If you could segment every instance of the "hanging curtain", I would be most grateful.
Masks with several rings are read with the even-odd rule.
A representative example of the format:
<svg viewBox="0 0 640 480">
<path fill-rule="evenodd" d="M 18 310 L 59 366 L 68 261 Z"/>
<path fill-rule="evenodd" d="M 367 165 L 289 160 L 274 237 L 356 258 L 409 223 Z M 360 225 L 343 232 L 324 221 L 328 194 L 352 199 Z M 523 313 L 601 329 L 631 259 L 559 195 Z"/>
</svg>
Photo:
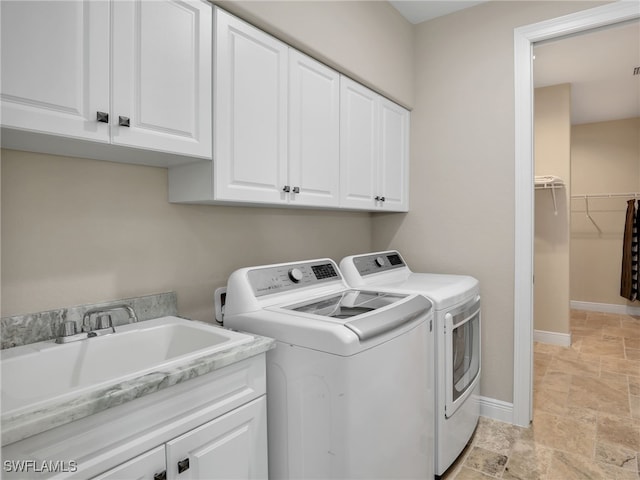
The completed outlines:
<svg viewBox="0 0 640 480">
<path fill-rule="evenodd" d="M 636 208 L 636 204 L 635 199 L 627 201 L 627 208 L 623 240 L 622 266 L 620 296 L 632 301 L 636 300 L 638 296 L 638 236 L 640 217 Z"/>
</svg>

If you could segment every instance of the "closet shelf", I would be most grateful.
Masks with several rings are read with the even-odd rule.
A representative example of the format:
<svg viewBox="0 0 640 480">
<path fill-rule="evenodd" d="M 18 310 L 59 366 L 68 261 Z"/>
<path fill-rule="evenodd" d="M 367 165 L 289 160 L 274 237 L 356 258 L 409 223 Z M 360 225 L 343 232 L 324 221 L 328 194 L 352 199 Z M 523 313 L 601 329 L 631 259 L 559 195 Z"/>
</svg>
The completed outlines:
<svg viewBox="0 0 640 480">
<path fill-rule="evenodd" d="M 534 185 L 536 190 L 541 189 L 550 189 L 552 194 L 553 201 L 554 207 L 554 215 L 558 214 L 556 197 L 555 190 L 558 188 L 563 188 L 565 185 L 563 180 L 559 177 L 551 175 L 547 175 L 543 176 L 534 176 Z"/>
<path fill-rule="evenodd" d="M 551 175 L 544 176 L 534 176 L 534 184 L 536 189 L 552 189 L 564 187 L 565 185 L 564 181 L 559 177 Z"/>
</svg>

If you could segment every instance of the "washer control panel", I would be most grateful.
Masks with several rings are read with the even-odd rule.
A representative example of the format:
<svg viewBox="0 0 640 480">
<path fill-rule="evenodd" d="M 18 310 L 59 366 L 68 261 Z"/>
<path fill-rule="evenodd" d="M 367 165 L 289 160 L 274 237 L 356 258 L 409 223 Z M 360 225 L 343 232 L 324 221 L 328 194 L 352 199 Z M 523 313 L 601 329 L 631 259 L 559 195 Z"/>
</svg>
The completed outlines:
<svg viewBox="0 0 640 480">
<path fill-rule="evenodd" d="M 395 251 L 388 251 L 390 252 L 385 252 L 353 257 L 353 261 L 354 265 L 361 276 L 407 267 L 399 253 Z"/>
<path fill-rule="evenodd" d="M 253 269 L 248 271 L 248 279 L 253 289 L 254 295 L 258 297 L 265 295 L 276 293 L 280 293 L 298 288 L 310 286 L 332 281 L 340 281 L 342 278 L 337 267 L 332 260 L 323 260 L 279 265 Z"/>
</svg>

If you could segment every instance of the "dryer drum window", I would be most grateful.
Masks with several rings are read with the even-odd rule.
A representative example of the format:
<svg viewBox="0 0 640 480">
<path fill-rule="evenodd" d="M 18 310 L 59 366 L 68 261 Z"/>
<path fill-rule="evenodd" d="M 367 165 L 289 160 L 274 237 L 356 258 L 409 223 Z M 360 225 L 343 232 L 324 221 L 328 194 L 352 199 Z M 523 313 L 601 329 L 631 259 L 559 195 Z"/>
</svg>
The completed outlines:
<svg viewBox="0 0 640 480">
<path fill-rule="evenodd" d="M 479 370 L 479 354 L 478 349 L 480 348 L 479 329 L 480 316 L 478 311 L 473 318 L 466 322 L 455 327 L 452 332 L 452 359 L 453 381 L 451 386 L 452 390 L 452 400 L 455 402 L 458 398 L 464 394 L 467 389 L 473 382 Z"/>
</svg>

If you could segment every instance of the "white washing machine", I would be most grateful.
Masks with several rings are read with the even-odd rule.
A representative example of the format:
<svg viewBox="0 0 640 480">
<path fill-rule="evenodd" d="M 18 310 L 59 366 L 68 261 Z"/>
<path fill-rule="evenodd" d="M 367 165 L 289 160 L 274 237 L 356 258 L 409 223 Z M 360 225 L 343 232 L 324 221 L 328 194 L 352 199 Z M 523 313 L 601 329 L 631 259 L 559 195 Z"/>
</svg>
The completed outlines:
<svg viewBox="0 0 640 480">
<path fill-rule="evenodd" d="M 435 312 L 435 426 L 436 442 L 434 464 L 436 476 L 442 475 L 461 453 L 476 428 L 479 417 L 479 388 L 481 368 L 481 323 L 479 281 L 471 276 L 417 273 L 411 271 L 398 251 L 386 251 L 346 257 L 340 263 L 340 268 L 348 284 L 354 288 L 373 288 L 384 291 L 422 294 L 432 301 Z"/>
<path fill-rule="evenodd" d="M 276 339 L 276 348 L 267 352 L 267 382 L 269 479 L 425 479 L 433 476 L 433 369 L 429 362 L 433 345 L 433 315 L 431 302 L 420 295 L 349 289 L 334 261 L 328 259 L 245 268 L 235 271 L 229 278 L 227 286 L 224 325 L 233 329 L 251 332 Z"/>
</svg>

